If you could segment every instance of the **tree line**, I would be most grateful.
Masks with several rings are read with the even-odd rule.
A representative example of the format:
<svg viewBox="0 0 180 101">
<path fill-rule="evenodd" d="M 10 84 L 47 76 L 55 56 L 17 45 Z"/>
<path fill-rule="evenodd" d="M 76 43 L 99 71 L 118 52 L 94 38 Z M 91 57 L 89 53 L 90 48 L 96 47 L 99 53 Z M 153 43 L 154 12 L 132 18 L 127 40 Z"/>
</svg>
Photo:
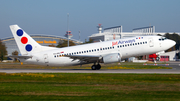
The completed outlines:
<svg viewBox="0 0 180 101">
<path fill-rule="evenodd" d="M 0 40 L 0 61 L 6 60 L 7 59 L 6 54 L 7 56 L 7 52 L 5 44 L 3 43 L 1 39 Z"/>
</svg>

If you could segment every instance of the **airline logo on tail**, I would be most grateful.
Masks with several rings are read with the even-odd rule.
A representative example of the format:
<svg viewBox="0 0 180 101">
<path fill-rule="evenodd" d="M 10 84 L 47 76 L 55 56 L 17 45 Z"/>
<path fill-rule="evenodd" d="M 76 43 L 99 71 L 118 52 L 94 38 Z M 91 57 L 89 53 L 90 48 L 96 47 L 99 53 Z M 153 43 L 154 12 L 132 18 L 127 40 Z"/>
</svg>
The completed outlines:
<svg viewBox="0 0 180 101">
<path fill-rule="evenodd" d="M 27 44 L 28 42 L 28 38 L 25 36 L 22 35 L 24 34 L 23 30 L 19 29 L 18 29 L 16 33 L 17 35 L 17 36 L 21 37 L 21 43 L 27 45 L 25 47 L 26 51 L 30 52 L 32 49 L 32 45 L 31 44 Z"/>
</svg>

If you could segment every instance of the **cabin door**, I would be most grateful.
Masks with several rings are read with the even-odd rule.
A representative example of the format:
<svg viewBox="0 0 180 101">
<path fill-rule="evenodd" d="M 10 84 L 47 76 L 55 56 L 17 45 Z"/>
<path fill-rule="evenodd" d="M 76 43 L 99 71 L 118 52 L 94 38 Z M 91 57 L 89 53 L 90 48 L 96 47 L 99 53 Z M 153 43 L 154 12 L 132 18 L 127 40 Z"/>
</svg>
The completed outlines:
<svg viewBox="0 0 180 101">
<path fill-rule="evenodd" d="M 152 47 L 154 46 L 153 38 L 149 38 L 149 46 Z"/>
<path fill-rule="evenodd" d="M 44 54 L 44 61 L 45 63 L 49 63 L 48 56 L 47 54 Z"/>
</svg>

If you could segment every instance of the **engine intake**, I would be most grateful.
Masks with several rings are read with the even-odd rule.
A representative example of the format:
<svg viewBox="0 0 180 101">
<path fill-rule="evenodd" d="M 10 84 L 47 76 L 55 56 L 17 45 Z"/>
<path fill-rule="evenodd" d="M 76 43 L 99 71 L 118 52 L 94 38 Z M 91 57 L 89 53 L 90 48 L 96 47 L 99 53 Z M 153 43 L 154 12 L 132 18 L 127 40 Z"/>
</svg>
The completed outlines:
<svg viewBox="0 0 180 101">
<path fill-rule="evenodd" d="M 103 62 L 105 63 L 109 63 L 120 62 L 121 61 L 121 57 L 119 53 L 114 53 L 110 54 L 103 56 Z"/>
</svg>

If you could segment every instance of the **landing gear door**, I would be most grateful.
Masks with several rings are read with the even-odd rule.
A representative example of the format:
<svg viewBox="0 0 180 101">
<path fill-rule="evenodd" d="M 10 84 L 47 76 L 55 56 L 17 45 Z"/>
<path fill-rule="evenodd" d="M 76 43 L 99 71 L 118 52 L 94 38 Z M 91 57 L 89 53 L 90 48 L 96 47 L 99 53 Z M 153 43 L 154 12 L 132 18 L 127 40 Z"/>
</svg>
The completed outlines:
<svg viewBox="0 0 180 101">
<path fill-rule="evenodd" d="M 44 61 L 45 63 L 49 63 L 48 56 L 47 54 L 44 54 Z"/>
<path fill-rule="evenodd" d="M 152 47 L 154 46 L 153 38 L 149 38 L 149 46 Z"/>
</svg>

